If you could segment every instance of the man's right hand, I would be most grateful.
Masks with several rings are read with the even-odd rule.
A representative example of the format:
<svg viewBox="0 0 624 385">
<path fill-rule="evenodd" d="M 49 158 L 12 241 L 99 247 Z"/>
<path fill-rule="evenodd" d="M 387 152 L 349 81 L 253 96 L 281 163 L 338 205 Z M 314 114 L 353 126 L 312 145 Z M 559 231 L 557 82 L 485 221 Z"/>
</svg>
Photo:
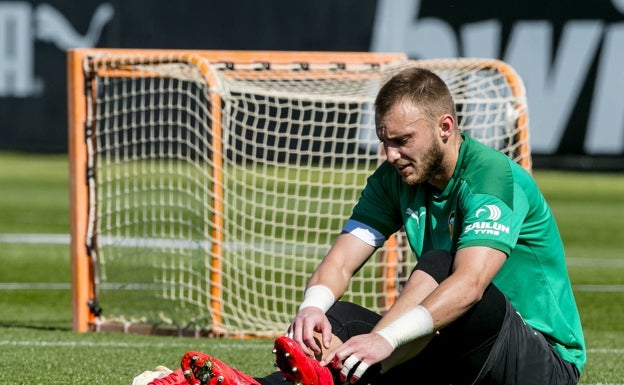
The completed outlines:
<svg viewBox="0 0 624 385">
<path fill-rule="evenodd" d="M 323 311 L 319 308 L 313 306 L 309 306 L 300 310 L 289 327 L 287 335 L 297 342 L 301 347 L 304 353 L 309 356 L 320 358 L 324 350 L 329 349 L 332 338 L 332 333 L 331 326 Z"/>
</svg>

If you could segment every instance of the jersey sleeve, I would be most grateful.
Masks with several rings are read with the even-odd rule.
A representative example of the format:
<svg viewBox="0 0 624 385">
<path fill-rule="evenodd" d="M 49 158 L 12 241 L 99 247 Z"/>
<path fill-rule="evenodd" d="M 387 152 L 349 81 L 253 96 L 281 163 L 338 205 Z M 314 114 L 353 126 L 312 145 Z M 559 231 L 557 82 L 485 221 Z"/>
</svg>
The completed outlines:
<svg viewBox="0 0 624 385">
<path fill-rule="evenodd" d="M 399 187 L 402 182 L 391 165 L 383 163 L 368 179 L 356 205 L 354 206 L 350 220 L 364 224 L 376 230 L 387 238 L 402 227 L 402 218 L 400 214 Z"/>
<path fill-rule="evenodd" d="M 462 189 L 459 202 L 460 208 L 462 212 L 463 222 L 456 249 L 473 246 L 487 246 L 501 251 L 509 256 L 516 245 L 528 210 L 526 197 L 520 186 L 515 183 L 512 177 L 508 179 L 493 179 L 491 184 L 496 186 L 491 189 L 481 185 L 477 191 L 467 184 Z"/>
</svg>

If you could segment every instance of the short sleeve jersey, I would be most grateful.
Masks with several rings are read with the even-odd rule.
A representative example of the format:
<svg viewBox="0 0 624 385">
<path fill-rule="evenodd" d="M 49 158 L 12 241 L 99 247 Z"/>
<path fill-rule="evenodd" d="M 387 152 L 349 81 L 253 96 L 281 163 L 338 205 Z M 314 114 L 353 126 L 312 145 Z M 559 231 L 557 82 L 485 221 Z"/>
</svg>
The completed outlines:
<svg viewBox="0 0 624 385">
<path fill-rule="evenodd" d="M 370 176 L 350 219 L 371 227 L 387 237 L 403 227 L 416 259 L 425 252 L 435 249 L 445 249 L 454 254 L 457 250 L 472 246 L 486 246 L 505 252 L 507 259 L 493 282 L 507 297 L 529 325 L 543 334 L 564 359 L 576 365 L 581 373 L 586 360 L 585 343 L 579 315 L 567 271 L 563 244 L 551 210 L 530 174 L 506 156 L 463 134 L 464 140 L 461 146 L 455 171 L 444 191 L 436 191 L 430 184 L 406 185 L 392 165 L 385 162 Z"/>
</svg>

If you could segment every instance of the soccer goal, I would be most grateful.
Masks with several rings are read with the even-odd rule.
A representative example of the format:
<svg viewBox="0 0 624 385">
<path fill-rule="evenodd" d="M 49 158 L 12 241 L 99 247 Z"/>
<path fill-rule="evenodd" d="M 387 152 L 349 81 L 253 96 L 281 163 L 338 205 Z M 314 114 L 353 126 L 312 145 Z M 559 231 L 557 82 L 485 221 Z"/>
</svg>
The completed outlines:
<svg viewBox="0 0 624 385">
<path fill-rule="evenodd" d="M 68 51 L 69 152 L 71 181 L 71 230 L 73 326 L 75 331 L 106 330 L 228 336 L 275 336 L 283 333 L 296 312 L 307 279 L 341 229 L 368 176 L 384 158 L 375 135 L 373 103 L 377 90 L 389 77 L 408 66 L 431 68 L 447 82 L 456 99 L 461 130 L 501 151 L 530 171 L 531 167 L 526 99 L 522 81 L 512 68 L 498 60 L 470 59 L 414 61 L 401 54 L 326 52 L 209 51 L 81 49 Z M 414 262 L 400 231 L 375 254 L 353 279 L 345 298 L 383 313 L 393 302 Z"/>
</svg>

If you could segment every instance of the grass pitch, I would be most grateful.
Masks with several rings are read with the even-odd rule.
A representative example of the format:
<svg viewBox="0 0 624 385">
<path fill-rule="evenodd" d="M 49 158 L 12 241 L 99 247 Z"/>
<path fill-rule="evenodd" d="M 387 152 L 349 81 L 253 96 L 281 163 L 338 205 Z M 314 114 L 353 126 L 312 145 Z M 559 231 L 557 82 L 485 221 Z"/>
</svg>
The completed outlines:
<svg viewBox="0 0 624 385">
<path fill-rule="evenodd" d="M 70 287 L 69 238 L 69 182 L 66 156 L 0 153 L 0 259 L 2 263 L 0 270 L 0 384 L 49 384 L 130 385 L 135 375 L 162 364 L 175 369 L 183 353 L 190 349 L 205 351 L 253 375 L 260 376 L 273 371 L 272 340 L 204 339 L 98 333 L 79 334 L 72 331 Z M 567 249 L 569 269 L 582 318 L 588 350 L 588 361 L 580 384 L 624 384 L 624 290 L 624 259 L 621 252 L 622 216 L 624 212 L 624 174 L 595 174 L 536 170 L 534 174 L 555 213 Z"/>
</svg>

